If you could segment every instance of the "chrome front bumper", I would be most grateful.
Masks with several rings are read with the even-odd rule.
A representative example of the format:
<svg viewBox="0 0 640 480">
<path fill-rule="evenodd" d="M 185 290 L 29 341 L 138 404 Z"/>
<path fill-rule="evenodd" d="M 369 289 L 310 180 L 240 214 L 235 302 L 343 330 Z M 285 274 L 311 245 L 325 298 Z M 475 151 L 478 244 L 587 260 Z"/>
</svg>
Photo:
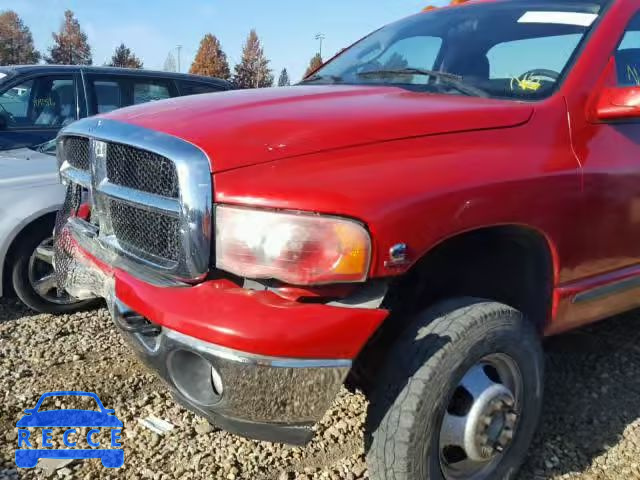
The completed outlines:
<svg viewBox="0 0 640 480">
<path fill-rule="evenodd" d="M 351 367 L 351 360 L 317 360 L 270 357 L 241 352 L 210 344 L 174 331 L 151 324 L 116 299 L 111 310 L 115 323 L 146 365 L 156 371 L 168 384 L 178 402 L 222 428 L 237 434 L 260 440 L 301 445 L 306 443 L 314 436 L 311 427 L 320 420 L 333 401 Z"/>
</svg>

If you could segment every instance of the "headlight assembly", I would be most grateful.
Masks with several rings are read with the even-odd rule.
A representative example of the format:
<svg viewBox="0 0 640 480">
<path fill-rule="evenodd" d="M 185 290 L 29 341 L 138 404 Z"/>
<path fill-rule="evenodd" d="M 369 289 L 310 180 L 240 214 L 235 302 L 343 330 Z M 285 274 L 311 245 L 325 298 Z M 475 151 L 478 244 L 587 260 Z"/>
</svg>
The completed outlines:
<svg viewBox="0 0 640 480">
<path fill-rule="evenodd" d="M 367 230 L 358 222 L 343 218 L 311 214 L 282 212 L 226 206 L 216 206 L 216 264 L 217 268 L 248 278 L 271 278 L 295 285 L 315 285 L 320 284 L 364 281 L 367 276 L 371 254 L 371 241 Z"/>
</svg>

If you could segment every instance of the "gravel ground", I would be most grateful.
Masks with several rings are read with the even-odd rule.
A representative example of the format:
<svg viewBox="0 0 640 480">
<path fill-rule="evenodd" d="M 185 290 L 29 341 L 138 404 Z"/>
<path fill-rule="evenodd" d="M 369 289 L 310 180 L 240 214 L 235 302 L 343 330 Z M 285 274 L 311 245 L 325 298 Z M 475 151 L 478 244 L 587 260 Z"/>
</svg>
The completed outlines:
<svg viewBox="0 0 640 480">
<path fill-rule="evenodd" d="M 368 478 L 364 460 L 362 431 L 366 402 L 364 395 L 343 390 L 317 429 L 316 439 L 303 449 L 246 440 L 216 429 L 173 403 L 163 385 L 136 360 L 114 329 L 105 310 L 56 317 L 32 314 L 14 301 L 0 300 L 0 436 L 0 478 L 141 478 L 164 479 L 178 478 L 265 479 L 349 479 Z M 640 479 L 640 330 L 637 326 L 639 312 L 634 312 L 547 342 L 547 376 L 545 409 L 543 421 L 520 479 Z M 17 442 L 15 424 L 24 408 L 31 408 L 43 392 L 52 390 L 83 390 L 96 392 L 108 408 L 113 408 L 124 423 L 125 466 L 118 470 L 107 470 L 96 460 L 72 463 L 56 470 L 41 468 L 16 471 L 12 454 Z M 176 428 L 161 437 L 139 424 L 138 420 L 151 414 L 171 422 Z"/>
</svg>

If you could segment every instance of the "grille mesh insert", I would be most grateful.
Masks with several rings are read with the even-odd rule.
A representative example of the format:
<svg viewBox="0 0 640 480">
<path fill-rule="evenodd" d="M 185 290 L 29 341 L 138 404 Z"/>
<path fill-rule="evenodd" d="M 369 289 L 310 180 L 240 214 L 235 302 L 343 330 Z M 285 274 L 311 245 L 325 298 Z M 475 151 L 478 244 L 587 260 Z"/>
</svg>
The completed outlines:
<svg viewBox="0 0 640 480">
<path fill-rule="evenodd" d="M 88 171 L 90 162 L 89 155 L 89 139 L 81 137 L 69 136 L 64 139 L 63 147 L 65 159 L 74 167 L 81 170 Z"/>
<path fill-rule="evenodd" d="M 179 198 L 179 188 L 177 172 L 174 163 L 168 159 L 160 155 L 126 145 L 115 143 L 109 143 L 107 147 L 107 159 L 106 163 L 108 180 L 114 184 L 172 198 Z"/>
<path fill-rule="evenodd" d="M 131 249 L 133 254 L 146 253 L 175 262 L 179 262 L 180 256 L 180 227 L 178 219 L 142 209 L 118 201 L 110 200 L 109 208 L 114 234 L 124 248 Z"/>
<path fill-rule="evenodd" d="M 54 232 L 55 240 L 54 246 L 55 266 L 55 272 L 58 288 L 62 289 L 66 282 L 72 260 L 71 252 L 74 245 L 69 235 L 63 235 L 62 231 L 68 220 L 72 215 L 76 215 L 82 201 L 82 187 L 74 184 L 69 184 L 67 188 L 64 202 L 62 207 L 57 213 Z"/>
</svg>

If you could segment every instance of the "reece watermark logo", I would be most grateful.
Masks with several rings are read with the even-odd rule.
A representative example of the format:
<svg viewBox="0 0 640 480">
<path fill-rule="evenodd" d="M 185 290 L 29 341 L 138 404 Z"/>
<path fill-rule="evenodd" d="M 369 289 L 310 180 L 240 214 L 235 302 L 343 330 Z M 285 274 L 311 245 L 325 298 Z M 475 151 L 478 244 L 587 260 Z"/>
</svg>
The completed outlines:
<svg viewBox="0 0 640 480">
<path fill-rule="evenodd" d="M 18 434 L 18 445 L 15 454 L 16 465 L 21 468 L 34 468 L 40 458 L 65 459 L 77 459 L 100 458 L 104 466 L 110 468 L 120 468 L 124 461 L 124 452 L 120 441 L 123 424 L 114 414 L 114 410 L 105 408 L 95 393 L 71 391 L 47 392 L 41 396 L 34 408 L 25 410 L 26 415 L 17 422 Z M 85 397 L 84 400 L 93 399 L 99 410 L 68 409 L 48 410 L 41 410 L 42 403 L 49 397 Z M 53 428 L 65 429 L 61 439 L 66 448 L 53 448 Z M 97 438 L 109 429 L 109 448 L 105 448 Z M 33 427 L 41 428 L 41 448 L 36 448 L 38 437 L 28 429 Z M 91 428 L 84 437 L 79 436 L 75 428 Z M 86 444 L 89 448 L 82 448 Z"/>
</svg>

